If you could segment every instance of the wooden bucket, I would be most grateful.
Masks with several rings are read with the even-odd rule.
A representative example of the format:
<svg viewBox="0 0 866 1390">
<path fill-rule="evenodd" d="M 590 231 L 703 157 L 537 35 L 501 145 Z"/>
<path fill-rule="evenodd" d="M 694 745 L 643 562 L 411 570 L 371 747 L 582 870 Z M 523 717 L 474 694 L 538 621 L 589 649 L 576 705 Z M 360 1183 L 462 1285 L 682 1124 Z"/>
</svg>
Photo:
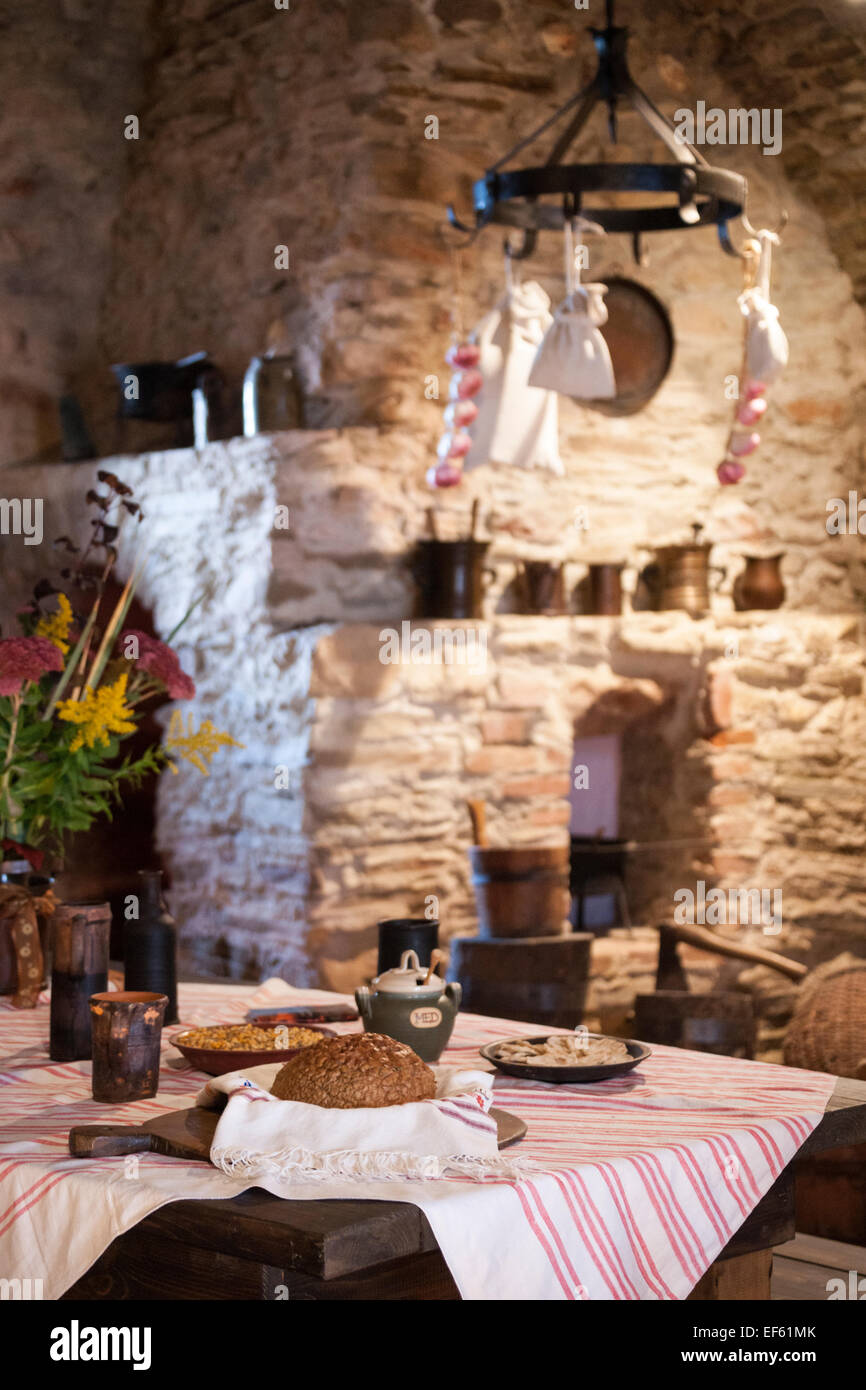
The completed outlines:
<svg viewBox="0 0 866 1390">
<path fill-rule="evenodd" d="M 492 848 L 473 846 L 469 851 L 479 925 L 479 935 L 486 939 L 545 937 L 561 936 L 567 928 L 570 851 L 568 846 L 558 847 Z"/>
</svg>

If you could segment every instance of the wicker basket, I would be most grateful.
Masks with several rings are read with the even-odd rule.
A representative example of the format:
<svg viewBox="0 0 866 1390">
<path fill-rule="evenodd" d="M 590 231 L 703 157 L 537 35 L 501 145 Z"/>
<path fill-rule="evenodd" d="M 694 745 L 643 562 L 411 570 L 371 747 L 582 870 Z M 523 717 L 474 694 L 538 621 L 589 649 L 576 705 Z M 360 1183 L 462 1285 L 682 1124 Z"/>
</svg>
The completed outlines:
<svg viewBox="0 0 866 1390">
<path fill-rule="evenodd" d="M 789 1065 L 859 1079 L 866 1079 L 866 961 L 846 954 L 813 971 L 805 982 L 784 1041 L 784 1060 Z"/>
</svg>

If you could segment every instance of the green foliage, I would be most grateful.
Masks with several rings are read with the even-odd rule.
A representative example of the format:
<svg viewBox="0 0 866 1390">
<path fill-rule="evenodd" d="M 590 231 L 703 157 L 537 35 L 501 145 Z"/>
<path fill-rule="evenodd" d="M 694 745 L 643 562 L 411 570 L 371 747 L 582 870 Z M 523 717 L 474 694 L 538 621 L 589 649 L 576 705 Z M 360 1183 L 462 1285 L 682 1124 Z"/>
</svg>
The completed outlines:
<svg viewBox="0 0 866 1390">
<path fill-rule="evenodd" d="M 113 809 L 122 803 L 122 789 L 138 787 L 146 775 L 160 771 L 166 759 L 160 747 L 152 747 L 134 761 L 128 756 L 118 761 L 122 739 L 112 735 L 108 743 L 69 751 L 76 732 L 73 726 L 41 718 L 46 696 L 42 682 L 26 686 L 16 714 L 14 699 L 0 696 L 0 750 L 6 751 L 0 790 L 0 832 L 4 838 L 61 854 L 67 835 L 86 830 L 101 816 L 112 817 Z"/>
</svg>

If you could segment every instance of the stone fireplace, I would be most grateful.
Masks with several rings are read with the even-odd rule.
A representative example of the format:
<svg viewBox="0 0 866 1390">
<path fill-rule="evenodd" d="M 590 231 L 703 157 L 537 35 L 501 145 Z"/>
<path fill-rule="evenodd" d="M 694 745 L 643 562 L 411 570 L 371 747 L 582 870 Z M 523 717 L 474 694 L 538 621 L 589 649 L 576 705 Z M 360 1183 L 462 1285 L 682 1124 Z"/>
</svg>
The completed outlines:
<svg viewBox="0 0 866 1390">
<path fill-rule="evenodd" d="M 853 602 L 836 614 L 798 606 L 767 614 L 736 614 L 724 592 L 707 619 L 638 611 L 619 618 L 523 616 L 502 610 L 513 568 L 513 539 L 493 500 L 486 515 L 496 572 L 480 663 L 382 661 L 383 639 L 411 613 L 411 585 L 403 558 L 411 542 L 421 447 L 406 434 L 357 431 L 283 436 L 111 461 L 145 503 L 149 558 L 142 595 L 160 631 L 168 632 L 199 592 L 206 596 L 180 637 L 182 657 L 198 683 L 201 708 L 245 744 L 218 758 L 205 791 L 193 769 L 161 780 L 157 828 L 187 969 L 236 978 L 279 972 L 294 980 L 348 991 L 373 969 L 377 918 L 421 913 L 434 902 L 446 937 L 474 930 L 466 798 L 485 799 L 492 844 L 566 843 L 573 798 L 593 791 L 574 792 L 574 740 L 614 734 L 620 739 L 619 834 L 638 843 L 627 880 L 634 928 L 596 941 L 589 1009 L 609 1026 L 624 1019 L 636 988 L 651 988 L 655 965 L 654 923 L 671 919 L 676 889 L 707 885 L 783 890 L 783 927 L 768 943 L 758 931 L 743 937 L 816 963 L 847 947 L 862 951 L 859 926 L 866 898 L 861 809 L 866 780 L 862 748 L 866 718 L 860 621 Z M 6 493 L 46 497 L 46 537 L 74 527 L 92 466 L 9 471 Z M 735 965 L 686 951 L 693 987 L 705 989 L 738 973 Z M 844 554 L 825 533 L 810 536 L 824 569 L 840 563 L 835 592 L 847 585 Z M 21 545 L 18 596 L 42 562 Z M 288 505 L 291 526 L 274 526 Z"/>
</svg>

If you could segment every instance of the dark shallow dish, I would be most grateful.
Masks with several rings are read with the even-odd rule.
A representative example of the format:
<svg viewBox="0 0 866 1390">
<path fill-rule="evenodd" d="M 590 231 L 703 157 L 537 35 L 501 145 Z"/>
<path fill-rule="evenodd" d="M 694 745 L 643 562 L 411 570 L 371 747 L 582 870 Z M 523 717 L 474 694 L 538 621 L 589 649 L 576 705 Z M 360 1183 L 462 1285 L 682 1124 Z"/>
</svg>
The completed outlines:
<svg viewBox="0 0 866 1390">
<path fill-rule="evenodd" d="M 634 1040 L 616 1039 L 626 1045 L 631 1060 L 593 1066 L 549 1066 L 498 1060 L 494 1054 L 497 1048 L 506 1042 L 525 1041 L 540 1044 L 553 1035 L 547 1034 L 497 1040 L 480 1049 L 480 1055 L 505 1074 L 519 1078 L 560 1084 L 571 1083 L 591 1083 L 610 1079 L 628 1072 L 648 1059 L 652 1054 L 651 1048 L 645 1044 Z M 607 1036 L 589 1033 L 589 1040 L 601 1039 Z"/>
<path fill-rule="evenodd" d="M 251 1050 L 242 1051 L 204 1048 L 185 1045 L 181 1039 L 194 1029 L 186 1029 L 171 1039 L 171 1045 L 178 1049 L 194 1068 L 214 1076 L 222 1075 L 241 1069 L 272 1063 L 284 1063 L 305 1049 L 298 1047 L 281 1049 Z M 305 1023 L 304 1027 L 328 1037 L 337 1036 L 333 1029 Z"/>
</svg>

